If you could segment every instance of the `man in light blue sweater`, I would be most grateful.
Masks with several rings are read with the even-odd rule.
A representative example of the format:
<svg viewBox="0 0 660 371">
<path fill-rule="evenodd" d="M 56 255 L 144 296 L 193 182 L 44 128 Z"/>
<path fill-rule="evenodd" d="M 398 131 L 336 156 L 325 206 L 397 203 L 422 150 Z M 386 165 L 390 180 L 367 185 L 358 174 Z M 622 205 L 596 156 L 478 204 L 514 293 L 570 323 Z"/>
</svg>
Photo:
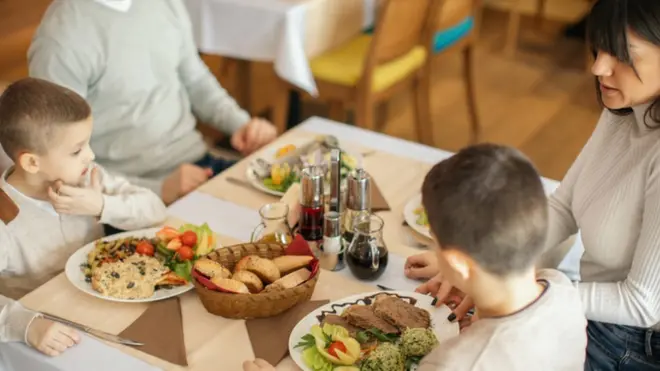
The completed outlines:
<svg viewBox="0 0 660 371">
<path fill-rule="evenodd" d="M 211 157 L 201 135 L 196 129 L 196 117 L 231 136 L 231 145 L 245 156 L 276 138 L 276 128 L 264 120 L 251 118 L 220 85 L 199 56 L 193 39 L 191 23 L 182 0 L 55 0 L 49 7 L 35 35 L 28 53 L 30 76 L 46 79 L 69 88 L 86 98 L 92 108 L 95 121 L 91 145 L 100 164 L 110 171 L 122 174 L 134 183 L 151 189 L 169 203 L 194 189 L 214 174 L 231 165 Z"/>
</svg>

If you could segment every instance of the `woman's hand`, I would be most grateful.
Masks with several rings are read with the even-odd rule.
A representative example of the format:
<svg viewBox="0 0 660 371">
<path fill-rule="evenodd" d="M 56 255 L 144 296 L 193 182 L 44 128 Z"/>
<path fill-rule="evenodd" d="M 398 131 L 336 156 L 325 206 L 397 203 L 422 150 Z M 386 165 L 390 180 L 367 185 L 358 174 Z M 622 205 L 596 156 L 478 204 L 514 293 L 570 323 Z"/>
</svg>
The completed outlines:
<svg viewBox="0 0 660 371">
<path fill-rule="evenodd" d="M 253 361 L 245 361 L 243 364 L 243 371 L 274 371 L 276 370 L 274 366 L 273 366 L 267 362 L 261 359 L 256 359 Z"/>
<path fill-rule="evenodd" d="M 234 133 L 231 138 L 231 146 L 243 155 L 248 155 L 268 144 L 277 138 L 277 129 L 269 122 L 263 119 L 257 118 L 253 118 Z"/>
<path fill-rule="evenodd" d="M 452 309 L 452 313 L 448 317 L 449 321 L 459 320 L 460 321 L 465 318 L 469 310 L 473 308 L 474 304 L 471 298 L 467 296 L 459 290 L 453 287 L 453 285 L 447 280 L 443 278 L 442 274 L 438 274 L 418 287 L 415 291 L 422 294 L 429 294 L 437 299 L 435 304 L 436 306 L 445 305 Z"/>
<path fill-rule="evenodd" d="M 56 356 L 79 343 L 81 339 L 78 333 L 74 330 L 62 324 L 45 319 L 41 317 L 37 317 L 32 322 L 28 328 L 27 333 L 27 341 L 32 347 L 45 354 L 51 356 Z"/>
<path fill-rule="evenodd" d="M 432 252 L 425 252 L 417 255 L 413 255 L 407 258 L 404 268 L 404 273 L 408 278 L 415 279 L 429 279 L 439 274 L 440 272 L 436 254 Z"/>
</svg>

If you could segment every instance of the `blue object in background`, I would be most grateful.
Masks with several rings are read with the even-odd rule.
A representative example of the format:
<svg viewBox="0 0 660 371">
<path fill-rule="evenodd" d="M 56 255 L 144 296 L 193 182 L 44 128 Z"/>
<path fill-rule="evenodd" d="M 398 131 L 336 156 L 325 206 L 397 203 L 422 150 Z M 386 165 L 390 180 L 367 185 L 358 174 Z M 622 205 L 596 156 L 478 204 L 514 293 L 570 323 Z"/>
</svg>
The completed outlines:
<svg viewBox="0 0 660 371">
<path fill-rule="evenodd" d="M 474 18 L 470 15 L 458 24 L 450 28 L 439 31 L 434 35 L 433 42 L 433 52 L 438 53 L 459 41 L 471 31 L 474 27 Z M 374 26 L 370 26 L 362 32 L 366 34 L 372 34 L 374 30 Z"/>
</svg>

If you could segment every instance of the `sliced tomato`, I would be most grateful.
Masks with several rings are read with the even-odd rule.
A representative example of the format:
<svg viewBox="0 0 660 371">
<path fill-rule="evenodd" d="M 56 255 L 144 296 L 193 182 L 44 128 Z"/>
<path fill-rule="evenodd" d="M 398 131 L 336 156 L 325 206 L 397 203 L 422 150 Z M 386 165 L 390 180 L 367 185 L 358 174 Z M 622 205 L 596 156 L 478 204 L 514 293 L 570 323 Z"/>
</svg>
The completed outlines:
<svg viewBox="0 0 660 371">
<path fill-rule="evenodd" d="M 183 245 L 194 247 L 197 243 L 197 235 L 195 232 L 191 231 L 185 231 L 181 236 L 181 241 Z"/>
<path fill-rule="evenodd" d="M 188 246 L 183 245 L 177 250 L 177 254 L 179 257 L 180 261 L 192 260 L 194 255 L 192 248 Z"/>
<path fill-rule="evenodd" d="M 153 245 L 150 242 L 146 241 L 141 241 L 136 247 L 136 252 L 141 255 L 153 256 L 154 254 L 155 249 Z"/>
<path fill-rule="evenodd" d="M 346 347 L 342 342 L 337 341 L 332 343 L 331 343 L 329 347 L 327 352 L 331 355 L 335 357 L 338 357 L 336 350 L 338 350 L 342 352 L 342 353 L 346 353 L 347 352 L 347 348 Z"/>
</svg>

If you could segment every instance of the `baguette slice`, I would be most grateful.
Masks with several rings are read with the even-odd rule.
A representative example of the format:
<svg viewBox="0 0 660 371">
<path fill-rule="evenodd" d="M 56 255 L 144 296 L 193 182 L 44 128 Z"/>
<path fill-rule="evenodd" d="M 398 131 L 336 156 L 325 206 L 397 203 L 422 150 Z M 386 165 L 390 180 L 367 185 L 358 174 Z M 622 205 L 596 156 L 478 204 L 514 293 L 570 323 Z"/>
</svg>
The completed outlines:
<svg viewBox="0 0 660 371">
<path fill-rule="evenodd" d="M 279 279 L 266 287 L 264 291 L 267 292 L 277 291 L 292 288 L 297 286 L 301 284 L 309 279 L 311 275 L 311 271 L 305 268 L 302 268 L 285 276 Z"/>
<path fill-rule="evenodd" d="M 219 263 L 210 259 L 203 258 L 196 261 L 193 268 L 205 276 L 209 278 L 219 277 L 224 278 L 231 278 L 231 272 Z"/>
<path fill-rule="evenodd" d="M 263 290 L 264 286 L 260 278 L 255 274 L 251 272 L 246 270 L 242 270 L 235 273 L 232 278 L 245 284 L 248 288 L 251 293 L 257 293 Z"/>
<path fill-rule="evenodd" d="M 243 270 L 249 271 L 257 275 L 265 283 L 271 283 L 279 279 L 281 276 L 280 272 L 276 265 L 270 260 L 253 255 L 242 258 L 236 265 L 234 273 Z"/>
<path fill-rule="evenodd" d="M 311 256 L 287 255 L 284 255 L 275 258 L 272 260 L 275 264 L 279 270 L 282 276 L 286 275 L 301 268 L 307 267 L 314 258 Z"/>
<path fill-rule="evenodd" d="M 210 281 L 218 287 L 223 290 L 231 293 L 242 294 L 249 294 L 250 292 L 247 286 L 242 282 L 232 279 L 225 278 L 219 277 L 213 277 Z"/>
</svg>

